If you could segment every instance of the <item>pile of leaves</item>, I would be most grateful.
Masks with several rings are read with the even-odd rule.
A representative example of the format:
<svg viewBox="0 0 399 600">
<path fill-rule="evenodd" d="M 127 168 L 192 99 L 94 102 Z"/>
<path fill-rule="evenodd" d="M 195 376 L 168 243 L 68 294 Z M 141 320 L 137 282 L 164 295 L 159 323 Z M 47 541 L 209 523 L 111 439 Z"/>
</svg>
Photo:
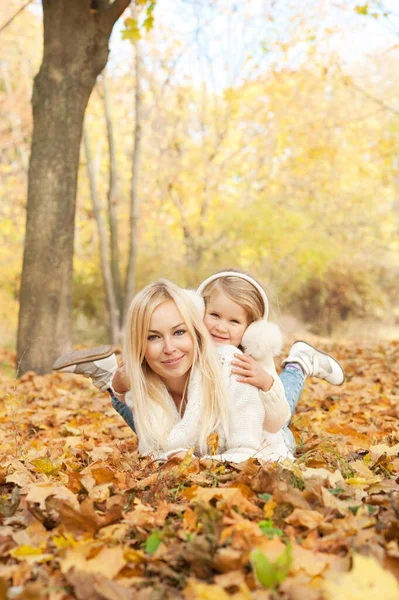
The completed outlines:
<svg viewBox="0 0 399 600">
<path fill-rule="evenodd" d="M 82 377 L 54 374 L 41 377 L 29 372 L 16 381 L 12 354 L 0 351 L 0 600 L 108 600 L 205 599 L 370 600 L 376 598 L 387 600 L 399 599 L 399 419 L 399 342 L 381 345 L 333 344 L 327 346 L 344 365 L 348 381 L 339 389 L 316 379 L 308 381 L 292 425 L 298 442 L 297 461 L 263 465 L 254 459 L 237 465 L 197 459 L 189 452 L 184 459 L 175 459 L 161 465 L 138 455 L 136 437 L 111 407 L 108 395 L 100 393 Z"/>
</svg>

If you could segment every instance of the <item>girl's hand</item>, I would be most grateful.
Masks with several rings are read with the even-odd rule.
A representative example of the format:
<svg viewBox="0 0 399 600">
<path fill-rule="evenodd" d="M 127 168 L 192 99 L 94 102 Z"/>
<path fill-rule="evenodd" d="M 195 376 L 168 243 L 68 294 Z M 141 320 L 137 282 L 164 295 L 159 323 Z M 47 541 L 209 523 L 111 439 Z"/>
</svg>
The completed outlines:
<svg viewBox="0 0 399 600">
<path fill-rule="evenodd" d="M 130 390 L 130 386 L 128 380 L 126 376 L 126 371 L 123 363 L 117 370 L 114 375 L 112 382 L 112 386 L 115 392 L 122 394 L 127 392 Z"/>
<path fill-rule="evenodd" d="M 269 391 L 272 386 L 274 381 L 273 377 L 262 368 L 250 355 L 244 354 L 235 354 L 235 360 L 231 363 L 234 367 L 231 372 L 238 375 L 237 381 L 250 384 L 266 392 Z"/>
</svg>

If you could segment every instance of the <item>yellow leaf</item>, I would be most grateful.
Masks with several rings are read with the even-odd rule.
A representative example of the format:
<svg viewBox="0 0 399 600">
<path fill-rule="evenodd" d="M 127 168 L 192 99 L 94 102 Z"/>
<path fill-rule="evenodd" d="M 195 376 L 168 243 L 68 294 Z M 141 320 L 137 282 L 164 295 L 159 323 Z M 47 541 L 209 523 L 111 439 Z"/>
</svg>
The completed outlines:
<svg viewBox="0 0 399 600">
<path fill-rule="evenodd" d="M 61 465 L 55 465 L 47 458 L 39 458 L 29 461 L 34 466 L 36 471 L 40 473 L 43 473 L 47 475 L 57 475 L 61 468 Z"/>
<path fill-rule="evenodd" d="M 130 548 L 126 548 L 124 552 L 124 558 L 125 558 L 127 562 L 138 564 L 142 563 L 147 562 L 148 558 L 144 553 L 143 551 Z"/>
<path fill-rule="evenodd" d="M 69 547 L 73 546 L 77 543 L 72 536 L 68 533 L 59 536 L 55 535 L 52 539 L 52 540 L 54 544 L 58 549 L 62 550 Z"/>
<path fill-rule="evenodd" d="M 347 478 L 346 482 L 351 485 L 359 485 L 364 486 L 373 484 L 378 483 L 382 480 L 380 476 L 374 476 L 374 477 L 367 479 L 363 477 L 357 477 Z"/>
<path fill-rule="evenodd" d="M 209 453 L 213 456 L 217 454 L 219 442 L 219 436 L 217 432 L 212 432 L 207 438 L 207 444 L 209 448 Z"/>
<path fill-rule="evenodd" d="M 52 554 L 44 553 L 43 552 L 44 545 L 38 548 L 27 545 L 22 545 L 10 551 L 10 555 L 14 558 L 18 560 L 24 560 L 30 563 L 38 563 L 47 562 L 51 561 L 54 557 Z"/>
<path fill-rule="evenodd" d="M 266 519 L 268 519 L 272 517 L 274 513 L 274 509 L 276 508 L 277 504 L 273 499 L 272 496 L 264 506 L 264 515 Z"/>
<path fill-rule="evenodd" d="M 123 548 L 119 546 L 110 548 L 106 547 L 102 547 L 98 553 L 98 543 L 88 542 L 83 542 L 78 544 L 66 551 L 66 556 L 60 562 L 60 566 L 62 573 L 66 574 L 71 567 L 89 573 L 101 573 L 105 578 L 113 579 L 125 565 L 127 561 L 125 557 Z"/>
<path fill-rule="evenodd" d="M 378 562 L 373 558 L 359 555 L 355 555 L 353 559 L 353 568 L 349 573 L 339 574 L 334 578 L 325 581 L 324 585 L 324 589 L 326 596 L 326 600 L 398 600 L 399 596 L 399 585 L 395 577 L 388 571 L 384 570 Z"/>
<path fill-rule="evenodd" d="M 208 584 L 204 583 L 194 580 L 189 580 L 188 584 L 184 591 L 184 596 L 185 600 L 229 600 L 230 597 L 221 586 L 213 584 Z"/>
</svg>

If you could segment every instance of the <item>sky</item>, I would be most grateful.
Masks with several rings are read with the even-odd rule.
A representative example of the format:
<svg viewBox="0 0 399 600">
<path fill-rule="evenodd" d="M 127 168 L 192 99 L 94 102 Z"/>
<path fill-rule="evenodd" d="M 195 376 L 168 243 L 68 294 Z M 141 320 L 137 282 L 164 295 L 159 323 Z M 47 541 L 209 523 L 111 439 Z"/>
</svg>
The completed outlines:
<svg viewBox="0 0 399 600">
<path fill-rule="evenodd" d="M 341 55 L 349 70 L 354 69 L 373 53 L 384 52 L 399 39 L 388 30 L 385 20 L 362 16 L 356 13 L 355 7 L 361 5 L 363 0 L 300 0 L 302 2 L 287 0 L 190 0 L 157 0 L 154 27 L 149 36 L 159 38 L 163 31 L 169 29 L 184 50 L 176 70 L 176 76 L 187 77 L 199 83 L 205 80 L 217 89 L 237 85 L 243 78 L 251 76 L 254 64 L 261 64 L 266 69 L 271 57 L 293 67 L 305 58 L 309 45 L 316 44 L 327 52 L 334 51 Z M 111 42 L 110 69 L 120 67 L 125 62 L 128 69 L 132 63 L 132 50 L 129 42 L 121 41 L 122 19 L 114 31 Z M 284 42 L 296 37 L 296 43 L 285 52 L 279 49 Z M 385 7 L 394 9 L 396 0 L 386 0 Z M 399 17 L 394 24 L 399 32 Z"/>
</svg>

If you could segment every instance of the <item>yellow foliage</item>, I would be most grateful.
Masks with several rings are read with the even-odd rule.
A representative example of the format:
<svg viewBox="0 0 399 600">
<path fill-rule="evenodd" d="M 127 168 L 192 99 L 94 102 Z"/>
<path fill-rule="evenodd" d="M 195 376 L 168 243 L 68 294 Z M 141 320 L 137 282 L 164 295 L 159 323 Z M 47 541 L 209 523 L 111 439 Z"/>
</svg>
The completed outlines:
<svg viewBox="0 0 399 600">
<path fill-rule="evenodd" d="M 399 597 L 399 585 L 393 574 L 383 569 L 379 563 L 373 558 L 359 555 L 355 555 L 353 559 L 353 569 L 348 573 L 340 574 L 331 579 L 325 581 L 323 587 L 327 600 L 397 600 Z"/>
</svg>

